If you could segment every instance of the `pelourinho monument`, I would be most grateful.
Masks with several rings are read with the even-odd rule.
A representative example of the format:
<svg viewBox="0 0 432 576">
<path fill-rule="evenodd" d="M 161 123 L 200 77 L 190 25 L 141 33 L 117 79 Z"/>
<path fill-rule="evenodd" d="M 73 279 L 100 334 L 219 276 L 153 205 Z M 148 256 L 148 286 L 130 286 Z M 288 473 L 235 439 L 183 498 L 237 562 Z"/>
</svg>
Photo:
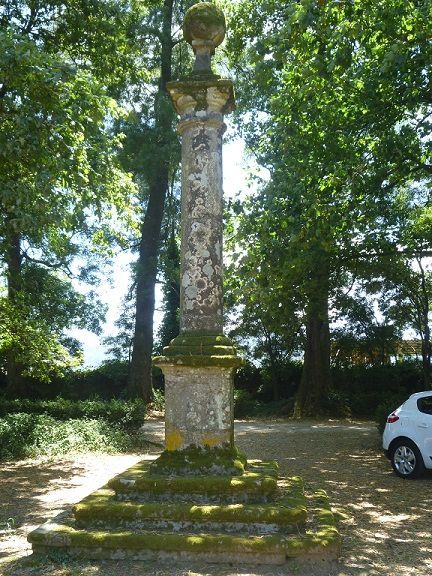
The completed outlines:
<svg viewBox="0 0 432 576">
<path fill-rule="evenodd" d="M 223 333 L 223 260 L 222 256 L 223 236 L 222 138 L 225 130 L 224 115 L 233 110 L 235 105 L 232 80 L 221 78 L 211 71 L 211 57 L 225 36 L 225 17 L 212 3 L 200 3 L 191 8 L 186 15 L 184 25 L 184 38 L 191 44 L 196 58 L 192 74 L 184 80 L 168 83 L 167 88 L 180 119 L 178 128 L 182 141 L 181 167 L 182 172 L 181 228 L 180 313 L 180 334 L 164 350 L 164 356 L 154 359 L 154 363 L 162 368 L 165 378 L 165 438 L 167 451 L 183 450 L 187 458 L 188 448 L 216 449 L 220 458 L 225 453 L 227 467 L 235 456 L 233 426 L 233 373 L 241 363 L 230 340 Z"/>
<path fill-rule="evenodd" d="M 264 564 L 282 564 L 294 558 L 320 562 L 337 557 L 341 538 L 325 491 L 306 493 L 300 477 L 279 477 L 277 461 L 247 460 L 234 444 L 233 374 L 241 362 L 230 340 L 223 334 L 223 296 L 222 225 L 223 221 L 222 148 L 225 115 L 235 108 L 232 80 L 221 78 L 212 71 L 211 58 L 225 35 L 225 15 L 211 2 L 202 2 L 194 5 L 185 15 L 184 36 L 196 55 L 193 70 L 187 78 L 167 84 L 167 89 L 179 117 L 178 129 L 182 140 L 181 265 L 181 294 L 180 333 L 154 362 L 164 372 L 166 401 L 165 430 L 165 450 L 154 460 L 145 459 L 116 477 L 73 507 L 31 532 L 28 537 L 35 553 L 51 553 L 59 550 L 68 555 L 96 559 L 121 559 Z"/>
</svg>

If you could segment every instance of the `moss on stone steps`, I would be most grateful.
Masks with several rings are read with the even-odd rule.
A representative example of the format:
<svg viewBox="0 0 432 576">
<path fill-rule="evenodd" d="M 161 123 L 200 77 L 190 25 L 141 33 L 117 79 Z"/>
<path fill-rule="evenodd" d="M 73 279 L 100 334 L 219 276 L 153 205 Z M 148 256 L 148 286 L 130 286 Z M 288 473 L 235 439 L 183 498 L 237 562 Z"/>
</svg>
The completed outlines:
<svg viewBox="0 0 432 576">
<path fill-rule="evenodd" d="M 340 539 L 335 520 L 324 490 L 305 498 L 302 480 L 298 478 L 277 478 L 277 466 L 273 462 L 248 461 L 250 470 L 240 477 L 203 477 L 181 478 L 157 477 L 149 473 L 150 461 L 143 461 L 117 477 L 120 486 L 136 490 L 135 484 L 144 478 L 146 490 L 150 488 L 145 482 L 151 482 L 158 492 L 168 489 L 166 493 L 167 500 L 162 502 L 154 498 L 144 502 L 118 500 L 113 490 L 107 487 L 95 492 L 74 507 L 75 516 L 63 514 L 30 533 L 28 539 L 35 551 L 48 552 L 58 550 L 77 557 L 114 559 L 129 558 L 139 560 L 150 559 L 201 560 L 205 562 L 235 562 L 257 564 L 280 564 L 294 557 L 333 559 L 339 555 Z M 239 500 L 243 490 L 250 490 L 251 502 L 263 488 L 263 481 L 272 482 L 271 502 L 257 504 L 233 502 L 215 505 L 207 497 L 207 490 L 217 494 L 224 489 L 240 491 L 233 496 Z M 196 491 L 201 487 L 203 499 L 196 502 L 187 502 L 188 493 L 183 491 L 191 487 Z M 173 487 L 179 492 L 171 496 Z M 121 496 L 128 499 L 127 493 Z"/>
<path fill-rule="evenodd" d="M 181 334 L 172 340 L 169 345 L 163 349 L 163 356 L 155 357 L 152 362 L 157 366 L 170 365 L 180 365 L 202 367 L 207 367 L 216 366 L 230 368 L 238 367 L 243 364 L 243 360 L 238 356 L 231 340 L 226 336 L 219 334 Z"/>
<path fill-rule="evenodd" d="M 155 494 L 198 494 L 211 496 L 215 495 L 230 496 L 241 495 L 244 499 L 245 495 L 270 499 L 277 494 L 277 473 L 271 475 L 253 469 L 240 476 L 214 476 L 210 475 L 192 476 L 167 476 L 152 474 L 149 469 L 151 463 L 144 461 L 130 468 L 126 471 L 110 480 L 107 485 L 118 494 L 140 493 Z M 271 463 L 268 463 L 268 469 L 272 469 Z"/>
<path fill-rule="evenodd" d="M 305 535 L 300 534 L 295 536 L 275 534 L 261 536 L 217 534 L 158 533 L 140 530 L 77 530 L 74 526 L 72 518 L 63 518 L 61 525 L 54 522 L 45 524 L 31 533 L 28 540 L 37 547 L 60 548 L 67 552 L 73 553 L 74 548 L 79 550 L 79 554 L 89 558 L 100 557 L 100 550 L 114 551 L 118 557 L 135 557 L 141 550 L 157 552 L 205 553 L 210 554 L 211 561 L 225 561 L 234 554 L 238 554 L 245 562 L 250 554 L 258 564 L 260 555 L 267 559 L 276 554 L 277 558 L 312 557 L 336 558 L 339 553 L 340 537 L 325 493 L 321 492 L 310 498 L 312 520 L 311 524 L 316 529 L 308 529 Z"/>
<path fill-rule="evenodd" d="M 150 474 L 177 476 L 194 476 L 201 475 L 236 476 L 243 475 L 247 462 L 246 456 L 239 451 L 235 446 L 229 446 L 201 447 L 192 445 L 180 450 L 165 450 L 150 466 Z"/>
<path fill-rule="evenodd" d="M 114 493 L 108 489 L 95 492 L 73 508 L 74 516 L 81 526 L 98 523 L 109 524 L 113 526 L 127 522 L 134 523 L 152 520 L 162 520 L 167 522 L 230 523 L 246 524 L 269 523 L 279 526 L 292 526 L 298 527 L 306 522 L 306 502 L 304 496 L 296 491 L 289 491 L 274 503 L 250 504 L 196 505 L 192 503 L 165 503 L 149 502 L 143 503 L 118 501 L 113 498 Z"/>
<path fill-rule="evenodd" d="M 182 355 L 186 355 L 231 356 L 236 355 L 236 351 L 232 341 L 228 337 L 221 335 L 189 335 L 185 334 L 178 336 L 172 340 L 168 346 L 164 347 L 163 352 L 165 356 Z"/>
</svg>

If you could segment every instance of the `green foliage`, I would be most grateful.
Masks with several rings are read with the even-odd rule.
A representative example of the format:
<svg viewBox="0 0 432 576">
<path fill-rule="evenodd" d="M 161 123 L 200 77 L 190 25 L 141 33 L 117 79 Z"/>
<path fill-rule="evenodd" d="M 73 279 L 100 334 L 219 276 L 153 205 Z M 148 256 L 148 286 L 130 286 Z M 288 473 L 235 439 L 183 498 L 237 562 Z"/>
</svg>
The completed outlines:
<svg viewBox="0 0 432 576">
<path fill-rule="evenodd" d="M 97 420 L 85 419 L 72 419 L 64 421 L 59 421 L 45 414 L 18 413 L 10 414 L 0 419 L 0 460 L 44 456 L 67 455 L 74 453 L 92 451 L 110 453 L 131 450 L 134 446 L 134 439 L 122 429 L 102 419 Z"/>
<path fill-rule="evenodd" d="M 0 32 L 3 49 L 0 64 L 2 75 L 6 80 L 0 106 L 4 120 L 0 127 L 0 152 L 2 200 L 2 231 L 7 240 L 12 217 L 14 230 L 23 233 L 28 241 L 39 245 L 46 253 L 50 248 L 59 257 L 70 252 L 70 230 L 85 230 L 88 210 L 93 208 L 100 217 L 113 204 L 125 210 L 125 192 L 131 192 L 128 176 L 121 171 L 115 155 L 121 140 L 106 130 L 106 123 L 120 116 L 120 110 L 99 81 L 87 72 L 73 67 L 58 56 L 48 53 L 38 44 L 11 28 Z"/>
<path fill-rule="evenodd" d="M 26 263 L 21 269 L 20 292 L 14 296 L 13 301 L 7 297 L 5 292 L 0 292 L 0 321 L 2 328 L 0 336 L 0 365 L 5 371 L 7 351 L 15 349 L 15 357 L 24 367 L 23 375 L 49 382 L 55 375 L 62 375 L 67 367 L 78 366 L 82 361 L 81 348 L 76 346 L 76 342 L 64 336 L 64 330 L 74 328 L 88 329 L 96 333 L 100 332 L 105 308 L 91 292 L 85 296 L 75 290 L 70 280 L 59 274 L 31 263 Z"/>
<path fill-rule="evenodd" d="M 27 457 L 27 446 L 34 444 L 34 432 L 38 417 L 33 414 L 28 414 L 18 413 L 8 415 L 4 418 L 0 418 L 0 459 Z"/>
<path fill-rule="evenodd" d="M 96 400 L 74 401 L 61 398 L 54 400 L 44 400 L 36 401 L 24 399 L 10 400 L 0 399 L 0 417 L 19 413 L 23 413 L 29 416 L 29 422 L 31 422 L 30 416 L 39 415 L 46 415 L 59 420 L 66 421 L 70 419 L 101 419 L 121 429 L 138 429 L 144 424 L 146 406 L 140 399 L 130 400 L 121 400 L 115 399 L 108 401 Z M 26 421 L 23 415 L 23 423 Z"/>
<path fill-rule="evenodd" d="M 129 366 L 127 362 L 122 360 L 109 360 L 104 362 L 99 366 L 95 368 L 84 368 L 77 370 L 69 371 L 63 379 L 58 379 L 53 383 L 58 390 L 57 394 L 72 400 L 84 400 L 96 396 L 106 400 L 124 395 L 127 384 Z"/>
<path fill-rule="evenodd" d="M 408 397 L 408 395 L 398 394 L 389 395 L 389 396 L 378 404 L 374 413 L 374 420 L 376 421 L 379 434 L 383 433 L 388 416 L 405 401 Z"/>
<path fill-rule="evenodd" d="M 111 129 L 124 113 L 108 92 L 126 79 L 123 65 L 131 54 L 132 44 L 126 40 L 132 15 L 126 2 L 100 1 L 90 2 L 17 2 L 9 0 L 0 7 L 0 117 L 0 272 L 8 289 L 0 295 L 0 356 L 6 359 L 9 386 L 15 394 L 23 394 L 20 381 L 25 374 L 47 381 L 67 366 L 76 365 L 83 359 L 78 349 L 65 345 L 63 330 L 76 326 L 98 331 L 105 310 L 90 292 L 85 299 L 70 282 L 72 262 L 80 254 L 78 275 L 81 281 L 95 280 L 95 274 L 89 273 L 91 254 L 109 252 L 121 230 L 130 220 L 129 196 L 135 189 L 128 174 L 122 170 L 118 157 L 123 139 Z"/>
<path fill-rule="evenodd" d="M 294 399 L 283 399 L 276 401 L 268 401 L 266 402 L 256 397 L 246 390 L 234 390 L 234 414 L 235 418 L 251 418 L 255 417 L 260 418 L 278 417 L 283 418 L 287 418 L 292 416 L 294 407 Z"/>
<path fill-rule="evenodd" d="M 234 385 L 236 390 L 247 390 L 248 392 L 255 393 L 260 390 L 263 382 L 262 369 L 258 366 L 246 361 L 234 374 Z"/>
<path fill-rule="evenodd" d="M 386 402 L 388 398 L 400 398 L 405 399 L 411 394 L 422 389 L 422 381 L 421 366 L 414 362 L 401 362 L 394 365 L 389 364 L 370 366 L 360 365 L 341 370 L 333 369 L 333 380 L 334 388 L 338 393 L 347 398 L 353 416 L 358 417 L 373 418 L 377 406 Z"/>
<path fill-rule="evenodd" d="M 153 391 L 152 401 L 153 407 L 156 411 L 163 412 L 165 408 L 165 398 L 164 393 L 162 390 L 154 388 Z"/>
<path fill-rule="evenodd" d="M 241 0 L 227 5 L 233 24 L 229 29 L 228 53 L 238 79 L 239 129 L 261 164 L 270 170 L 272 180 L 263 182 L 253 198 L 233 206 L 232 236 L 233 264 L 228 275 L 233 305 L 237 304 L 240 337 L 248 344 L 247 335 L 264 342 L 280 339 L 288 355 L 300 344 L 305 350 L 306 387 L 325 404 L 330 384 L 326 376 L 330 348 L 326 328 L 329 307 L 339 321 L 351 309 L 343 307 L 343 295 L 354 286 L 371 295 L 377 281 L 384 292 L 393 283 L 394 308 L 401 311 L 401 302 L 412 310 L 404 317 L 418 330 L 430 350 L 427 321 L 430 295 L 427 275 L 417 274 L 417 257 L 430 249 L 429 215 L 432 147 L 429 136 L 432 126 L 431 106 L 428 85 L 432 49 L 429 41 L 431 2 L 406 2 L 402 0 L 380 0 L 376 2 L 286 2 Z M 395 289 L 395 270 L 406 270 L 405 280 L 398 271 L 400 293 Z M 312 322 L 323 327 L 321 332 L 311 330 Z M 310 370 L 310 353 L 317 344 Z M 271 347 L 262 350 L 270 359 Z M 383 306 L 390 313 L 390 301 Z"/>
<path fill-rule="evenodd" d="M 417 362 L 406 361 L 395 364 L 385 364 L 355 365 L 332 368 L 332 388 L 322 397 L 320 416 L 339 418 L 359 418 L 374 419 L 377 406 L 384 406 L 382 413 L 386 412 L 390 404 L 394 403 L 393 409 L 399 405 L 411 394 L 422 389 L 422 366 Z M 272 396 L 265 384 L 268 368 L 264 366 L 250 370 L 240 371 L 240 379 L 235 378 L 235 386 L 242 385 L 234 391 L 234 412 L 236 418 L 253 417 L 289 417 L 293 416 L 294 399 L 300 380 L 301 366 L 288 362 L 283 371 L 288 376 L 291 386 L 282 386 L 286 396 L 277 401 L 271 401 Z M 291 382 L 293 376 L 296 380 Z"/>
<path fill-rule="evenodd" d="M 257 401 L 253 399 L 252 395 L 246 390 L 234 390 L 234 418 L 243 418 L 249 416 L 253 416 L 256 412 L 257 405 Z"/>
<path fill-rule="evenodd" d="M 322 397 L 320 415 L 338 418 L 349 418 L 352 414 L 349 397 L 338 390 L 331 389 Z"/>
<path fill-rule="evenodd" d="M 274 388 L 276 379 L 280 398 L 287 399 L 293 397 L 300 383 L 302 368 L 302 363 L 288 360 L 287 361 L 278 363 L 276 366 L 272 366 L 268 363 L 264 363 L 259 366 L 247 362 L 237 370 L 234 376 L 234 385 L 236 390 L 245 390 L 264 403 L 274 400 Z"/>
</svg>

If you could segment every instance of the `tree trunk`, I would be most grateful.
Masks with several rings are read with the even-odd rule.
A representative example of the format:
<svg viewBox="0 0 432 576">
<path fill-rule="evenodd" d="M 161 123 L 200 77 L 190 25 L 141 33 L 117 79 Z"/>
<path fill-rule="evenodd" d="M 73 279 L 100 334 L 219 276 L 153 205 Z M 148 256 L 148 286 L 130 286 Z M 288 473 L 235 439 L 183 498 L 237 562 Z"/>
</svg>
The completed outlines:
<svg viewBox="0 0 432 576">
<path fill-rule="evenodd" d="M 21 240 L 20 234 L 13 229 L 12 225 L 7 222 L 6 227 L 8 229 L 7 236 L 8 247 L 6 255 L 7 277 L 7 287 L 8 301 L 12 307 L 19 305 L 19 296 L 21 289 L 21 283 L 22 279 L 21 275 L 22 269 Z M 23 369 L 23 365 L 17 360 L 18 352 L 16 346 L 12 345 L 7 352 L 6 357 L 7 389 L 7 393 L 9 397 L 21 397 L 25 395 L 25 383 L 22 375 Z M 12 219 L 8 216 L 7 221 Z"/>
<path fill-rule="evenodd" d="M 323 403 L 330 388 L 331 381 L 330 370 L 330 341 L 328 311 L 328 267 L 322 260 L 311 275 L 309 283 L 309 300 L 307 306 L 306 329 L 306 341 L 303 370 L 300 384 L 295 403 L 294 416 L 299 417 L 310 416 L 315 417 L 323 412 Z"/>
<path fill-rule="evenodd" d="M 270 364 L 270 369 L 272 389 L 272 397 L 273 401 L 280 401 L 280 368 L 277 356 L 274 351 L 274 347 L 271 335 L 272 334 L 266 331 L 266 346 Z"/>
<path fill-rule="evenodd" d="M 165 186 L 168 182 L 168 170 L 166 166 L 160 173 L 160 180 L 151 188 L 149 201 L 142 229 L 137 270 L 136 301 L 136 310 L 135 327 L 128 390 L 131 395 L 140 396 L 147 402 L 151 401 L 152 387 L 152 379 L 151 374 L 153 342 L 153 319 L 155 304 L 155 289 L 160 238 L 160 233 L 163 215 L 166 190 Z"/>
<path fill-rule="evenodd" d="M 430 389 L 431 381 L 431 357 L 432 353 L 430 340 L 431 336 L 429 322 L 429 311 L 430 307 L 428 290 L 426 282 L 426 274 L 420 256 L 417 260 L 421 276 L 421 281 L 420 285 L 421 293 L 421 307 L 420 311 L 421 323 L 421 331 L 422 339 L 421 343 L 422 357 L 423 381 L 425 390 Z"/>
<path fill-rule="evenodd" d="M 166 283 L 164 289 L 164 315 L 161 327 L 159 333 L 159 353 L 163 355 L 163 348 L 169 344 L 179 333 L 180 283 L 180 253 L 177 245 L 173 228 L 168 242 L 164 274 Z"/>
<path fill-rule="evenodd" d="M 129 394 L 142 397 L 147 403 L 152 398 L 152 378 L 153 320 L 155 304 L 155 287 L 156 283 L 161 230 L 166 195 L 168 190 L 170 161 L 168 151 L 172 133 L 172 113 L 166 90 L 166 84 L 171 78 L 172 49 L 173 45 L 171 34 L 173 11 L 173 0 L 165 0 L 164 6 L 161 41 L 161 70 L 158 93 L 155 100 L 155 129 L 159 151 L 154 157 L 157 165 L 150 168 L 149 198 L 142 228 L 136 275 L 136 318 L 128 388 Z"/>
<path fill-rule="evenodd" d="M 429 390 L 431 383 L 431 354 L 430 331 L 428 313 L 429 309 L 427 305 L 423 311 L 423 336 L 421 344 L 422 354 L 422 358 L 423 380 L 425 390 Z"/>
</svg>

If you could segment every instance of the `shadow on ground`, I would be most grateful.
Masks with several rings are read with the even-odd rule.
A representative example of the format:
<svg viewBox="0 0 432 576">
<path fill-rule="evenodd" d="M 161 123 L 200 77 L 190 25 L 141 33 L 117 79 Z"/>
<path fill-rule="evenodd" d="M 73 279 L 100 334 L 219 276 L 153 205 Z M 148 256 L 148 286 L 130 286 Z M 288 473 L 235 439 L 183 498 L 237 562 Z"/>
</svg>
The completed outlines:
<svg viewBox="0 0 432 576">
<path fill-rule="evenodd" d="M 387 576 L 392 573 L 407 576 L 430 576 L 432 572 L 432 526 L 430 520 L 432 505 L 432 473 L 416 481 L 401 480 L 393 474 L 389 463 L 382 454 L 378 434 L 372 423 L 310 422 L 254 422 L 236 422 L 236 444 L 251 458 L 277 459 L 281 474 L 303 476 L 307 490 L 323 488 L 327 491 L 334 506 L 339 512 L 341 533 L 343 538 L 342 556 L 339 563 L 304 565 L 294 562 L 282 567 L 176 566 L 147 562 L 78 562 L 59 557 L 51 561 L 30 556 L 14 559 L 12 554 L 6 563 L 0 564 L 0 574 L 7 576 L 35 575 L 40 576 L 277 576 L 293 575 L 306 576 Z M 72 461 L 67 465 L 58 461 L 41 465 L 18 463 L 7 465 L 0 474 L 1 495 L 6 487 L 11 497 L 7 502 L 2 500 L 1 519 L 12 516 L 26 528 L 55 515 L 68 501 L 78 501 L 82 496 L 74 498 L 83 487 L 82 477 L 90 474 L 90 465 Z M 151 431 L 155 438 L 162 438 L 164 423 L 154 423 Z M 101 460 L 99 464 L 110 477 L 115 474 L 108 460 Z M 69 498 L 52 498 L 66 489 Z M 123 468 L 131 464 L 125 462 Z"/>
<path fill-rule="evenodd" d="M 238 429 L 237 444 L 246 451 L 249 457 L 260 457 L 264 452 L 267 458 L 276 458 L 279 462 L 281 475 L 302 475 L 308 490 L 322 488 L 327 491 L 334 506 L 340 509 L 340 528 L 343 538 L 343 552 L 339 574 L 360 574 L 369 575 L 394 573 L 408 575 L 430 575 L 432 571 L 432 527 L 429 514 L 432 509 L 432 473 L 427 473 L 423 478 L 413 481 L 400 479 L 393 473 L 389 462 L 382 453 L 378 434 L 373 425 L 362 423 L 348 425 L 300 423 L 298 429 L 280 424 L 264 425 L 262 430 L 254 423 L 245 423 Z M 248 438 L 252 432 L 257 440 L 251 443 Z M 276 433 L 279 437 L 276 446 L 274 440 Z"/>
</svg>

